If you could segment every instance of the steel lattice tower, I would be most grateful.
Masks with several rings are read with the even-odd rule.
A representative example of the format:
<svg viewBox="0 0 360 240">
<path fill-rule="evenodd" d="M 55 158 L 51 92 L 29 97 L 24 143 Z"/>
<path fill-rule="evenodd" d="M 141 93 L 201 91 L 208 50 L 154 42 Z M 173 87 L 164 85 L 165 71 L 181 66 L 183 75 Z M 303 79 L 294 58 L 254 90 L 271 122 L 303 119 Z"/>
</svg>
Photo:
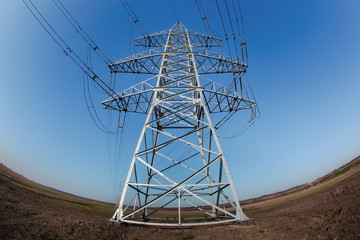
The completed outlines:
<svg viewBox="0 0 360 240">
<path fill-rule="evenodd" d="M 119 93 L 103 102 L 105 108 L 113 110 L 148 114 L 145 122 L 130 165 L 118 208 L 111 220 L 121 222 L 154 225 L 174 225 L 179 226 L 188 225 L 209 224 L 236 221 L 249 221 L 240 206 L 234 185 L 212 121 L 209 114 L 249 109 L 252 113 L 252 119 L 256 114 L 256 102 L 232 87 L 228 88 L 209 80 L 200 79 L 200 75 L 215 73 L 233 73 L 236 83 L 242 88 L 241 75 L 245 72 L 247 65 L 242 62 L 208 50 L 212 47 L 222 46 L 222 39 L 187 30 L 179 21 L 169 30 L 134 39 L 137 45 L 149 47 L 149 50 L 115 62 L 110 65 L 112 72 L 138 73 L 153 74 L 151 78 Z"/>
</svg>

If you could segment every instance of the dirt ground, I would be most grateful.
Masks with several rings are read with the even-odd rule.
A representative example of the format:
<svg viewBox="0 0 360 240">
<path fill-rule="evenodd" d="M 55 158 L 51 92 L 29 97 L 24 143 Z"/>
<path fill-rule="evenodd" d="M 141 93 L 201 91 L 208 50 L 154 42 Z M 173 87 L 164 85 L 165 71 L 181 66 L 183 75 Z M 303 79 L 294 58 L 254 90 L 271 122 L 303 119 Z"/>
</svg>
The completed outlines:
<svg viewBox="0 0 360 240">
<path fill-rule="evenodd" d="M 161 228 L 138 226 L 115 226 L 106 224 L 106 220 L 111 217 L 115 209 L 114 206 L 87 201 L 59 193 L 30 181 L 14 173 L 0 164 L 0 239 L 148 239 L 177 239 L 181 240 L 202 239 L 360 239 L 360 157 L 348 166 L 344 166 L 324 181 L 308 188 L 268 200 L 249 204 L 243 206 L 245 213 L 255 220 L 253 224 L 246 226 L 235 226 L 231 224 L 185 228 Z"/>
</svg>

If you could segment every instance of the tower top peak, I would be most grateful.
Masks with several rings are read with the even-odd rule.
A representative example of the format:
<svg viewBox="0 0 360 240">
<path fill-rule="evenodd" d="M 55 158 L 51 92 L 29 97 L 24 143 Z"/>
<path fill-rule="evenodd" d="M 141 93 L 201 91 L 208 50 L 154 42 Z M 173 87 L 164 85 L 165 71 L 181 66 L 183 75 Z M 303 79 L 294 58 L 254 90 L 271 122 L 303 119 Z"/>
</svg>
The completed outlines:
<svg viewBox="0 0 360 240">
<path fill-rule="evenodd" d="M 177 21 L 171 28 L 171 30 L 176 30 L 185 31 L 186 29 L 184 25 L 179 21 Z"/>
</svg>

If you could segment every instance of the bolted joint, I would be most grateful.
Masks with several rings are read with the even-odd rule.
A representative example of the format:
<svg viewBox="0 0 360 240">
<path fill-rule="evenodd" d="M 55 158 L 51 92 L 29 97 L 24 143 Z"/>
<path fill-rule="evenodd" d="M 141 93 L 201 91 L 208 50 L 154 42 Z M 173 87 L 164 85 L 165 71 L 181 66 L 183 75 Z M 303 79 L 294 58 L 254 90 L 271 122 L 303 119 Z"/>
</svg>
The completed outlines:
<svg viewBox="0 0 360 240">
<path fill-rule="evenodd" d="M 114 220 L 119 220 L 123 218 L 123 210 L 120 208 L 118 208 L 116 212 L 116 219 Z"/>
</svg>

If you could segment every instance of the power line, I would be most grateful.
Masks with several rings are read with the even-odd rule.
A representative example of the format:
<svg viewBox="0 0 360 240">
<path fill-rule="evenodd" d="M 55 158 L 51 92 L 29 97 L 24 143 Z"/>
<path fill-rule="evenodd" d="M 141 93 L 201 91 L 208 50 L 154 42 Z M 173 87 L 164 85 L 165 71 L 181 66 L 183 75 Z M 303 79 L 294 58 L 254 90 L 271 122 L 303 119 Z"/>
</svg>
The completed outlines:
<svg viewBox="0 0 360 240">
<path fill-rule="evenodd" d="M 98 114 L 97 114 L 91 98 L 90 96 L 90 92 L 89 88 L 88 79 L 84 73 L 83 87 L 84 95 L 86 106 L 88 110 L 90 116 L 93 121 L 98 128 L 100 130 L 105 133 L 109 133 L 110 132 L 103 124 L 99 118 Z M 93 115 L 92 111 L 94 112 L 95 116 Z"/>
<path fill-rule="evenodd" d="M 84 73 L 84 84 L 83 82 L 84 94 L 85 102 L 89 113 L 92 119 L 95 124 L 102 132 L 107 133 L 111 133 L 109 129 L 103 124 L 97 112 L 92 100 L 89 83 L 89 78 L 87 75 L 86 78 Z M 92 69 L 91 54 L 90 49 L 88 50 L 87 59 L 87 63 Z M 95 89 L 97 89 L 98 90 L 95 85 L 94 84 Z"/>
<path fill-rule="evenodd" d="M 215 0 L 215 1 L 217 8 L 221 21 L 223 29 L 225 36 L 226 43 L 228 50 L 230 58 L 232 58 L 231 53 L 230 47 L 228 39 L 228 37 L 225 26 L 224 22 L 219 5 L 217 0 Z M 233 82 L 235 89 L 236 93 L 237 92 L 237 88 L 236 81 L 235 71 L 231 72 L 233 73 Z M 232 64 L 232 68 L 235 69 L 233 62 Z M 230 16 L 229 17 L 230 19 Z M 231 22 L 231 19 L 230 20 Z"/>
<path fill-rule="evenodd" d="M 233 12 L 236 22 L 238 34 L 236 32 L 234 28 L 233 19 L 230 12 L 229 6 L 226 0 L 224 2 L 225 5 L 229 23 L 232 32 L 237 61 L 240 63 L 238 44 L 239 41 L 240 45 L 241 57 L 243 64 L 247 60 L 246 37 L 245 35 L 243 17 L 241 11 L 239 0 L 237 2 L 237 7 L 235 7 L 234 0 L 232 0 L 232 4 Z M 256 101 L 251 87 L 245 75 L 245 71 L 243 72 L 237 72 L 233 71 L 233 81 L 229 84 L 228 88 L 230 89 L 234 88 L 237 93 L 237 85 L 239 84 L 241 95 L 245 94 L 246 97 L 251 96 Z M 260 116 L 260 112 L 257 105 L 256 106 L 252 113 L 251 120 L 246 124 L 237 132 L 231 136 L 221 138 L 233 138 L 239 136 L 249 128 L 256 119 Z M 219 4 L 217 0 L 215 1 L 220 18 L 225 37 L 226 42 L 230 57 L 231 59 L 231 54 L 230 45 L 228 39 L 228 35 L 226 29 L 225 22 Z M 224 125 L 235 113 L 237 111 L 229 111 L 215 126 L 216 130 L 217 129 Z M 249 88 L 250 92 L 248 93 L 246 86 L 243 90 L 243 78 L 245 77 L 247 85 Z M 238 14 L 236 8 L 240 14 L 241 23 L 242 27 L 242 33 L 239 24 L 239 19 Z M 241 35 L 243 32 L 244 38 L 243 36 L 244 41 L 243 43 Z M 236 35 L 238 35 L 239 40 L 236 39 Z"/>
<path fill-rule="evenodd" d="M 210 31 L 209 25 L 208 23 L 206 14 L 203 8 L 202 9 L 202 5 L 200 5 L 201 3 L 197 2 L 201 0 L 195 0 L 196 5 L 202 19 L 202 21 L 204 25 L 206 32 L 209 33 Z"/>
<path fill-rule="evenodd" d="M 89 44 L 89 45 L 107 65 L 110 65 L 112 62 L 104 53 L 98 46 L 89 36 L 78 23 L 70 13 L 65 7 L 60 0 L 54 1 L 56 0 L 52 0 L 55 5 L 63 15 L 74 28 L 76 32 L 80 34 L 84 41 Z"/>
<path fill-rule="evenodd" d="M 227 46 L 230 58 L 231 58 L 231 52 L 230 47 L 228 41 L 228 37 L 225 26 L 221 12 L 219 5 L 217 0 L 215 0 L 215 1 L 219 15 L 219 17 L 220 17 L 223 30 L 224 33 Z"/>
<path fill-rule="evenodd" d="M 55 42 L 72 61 L 83 71 L 84 75 L 83 85 L 85 102 L 90 116 L 97 127 L 102 131 L 106 133 L 110 132 L 101 121 L 99 116 L 92 101 L 89 84 L 89 77 L 91 78 L 95 88 L 99 91 L 96 86 L 100 87 L 103 91 L 107 93 L 108 95 L 113 96 L 110 92 L 114 92 L 105 82 L 96 75 L 92 69 L 91 65 L 92 65 L 91 61 L 90 48 L 94 48 L 89 44 L 87 63 L 84 62 L 70 47 L 56 31 L 45 18 L 39 10 L 34 4 L 31 0 L 28 0 L 31 5 L 27 4 L 25 0 L 23 0 L 24 3 L 29 10 L 35 18 L 43 28 Z M 86 73 L 87 78 L 84 77 Z"/>
<path fill-rule="evenodd" d="M 134 37 L 133 24 L 133 22 L 130 17 L 129 26 L 129 47 L 131 55 L 135 53 L 135 47 L 133 43 Z"/>
<path fill-rule="evenodd" d="M 141 34 L 144 36 L 148 35 L 146 31 L 142 25 L 132 9 L 131 8 L 129 4 L 128 4 L 126 0 L 120 0 L 121 3 L 130 17 L 136 25 L 138 28 Z"/>
<path fill-rule="evenodd" d="M 230 12 L 228 6 L 227 1 L 225 0 L 225 3 L 226 7 L 229 20 L 232 33 L 234 44 L 236 54 L 237 58 L 238 62 L 239 60 L 238 52 L 237 48 L 236 39 L 233 26 Z"/>
<path fill-rule="evenodd" d="M 240 4 L 239 0 L 237 0 L 238 7 L 240 14 L 241 23 L 242 27 L 242 32 L 244 37 L 242 38 L 244 38 L 244 42 L 241 42 L 241 50 L 243 55 L 243 59 L 245 58 L 246 65 L 248 62 L 248 56 L 246 42 L 246 36 L 245 31 L 244 22 L 243 18 Z M 235 5 L 234 8 L 235 10 Z M 244 45 L 244 49 L 243 48 Z M 244 50 L 244 52 L 242 51 Z"/>
<path fill-rule="evenodd" d="M 81 58 L 77 55 L 63 39 L 55 30 L 46 19 L 34 4 L 31 0 L 27 0 L 31 5 L 27 4 L 25 0 L 22 0 L 28 9 L 35 18 L 43 28 L 60 48 L 66 56 L 70 57 L 71 60 L 87 75 L 106 93 L 110 96 L 112 96 L 116 93 L 98 76 L 95 73 Z"/>
</svg>

